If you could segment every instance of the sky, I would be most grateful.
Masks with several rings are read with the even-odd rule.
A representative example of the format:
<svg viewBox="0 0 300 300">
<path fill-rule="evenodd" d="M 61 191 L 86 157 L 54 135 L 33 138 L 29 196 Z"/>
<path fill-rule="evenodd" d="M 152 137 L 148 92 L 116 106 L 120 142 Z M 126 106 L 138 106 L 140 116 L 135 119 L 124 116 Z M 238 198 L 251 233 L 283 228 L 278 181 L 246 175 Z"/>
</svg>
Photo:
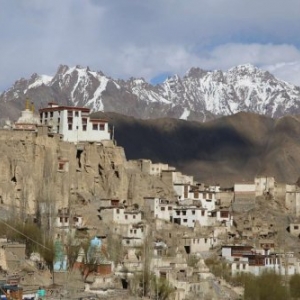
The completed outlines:
<svg viewBox="0 0 300 300">
<path fill-rule="evenodd" d="M 91 70 L 102 71 L 105 75 L 115 78 L 127 79 L 131 77 L 142 77 L 149 82 L 156 83 L 160 82 L 170 75 L 177 74 L 182 76 L 192 67 L 199 67 L 206 70 L 225 70 L 240 64 L 250 63 L 263 69 L 268 70 L 278 78 L 300 86 L 300 0 L 62 0 L 0 0 L 0 91 L 6 90 L 17 80 L 23 77 L 28 78 L 34 73 L 49 75 L 54 75 L 60 64 L 71 66 L 79 65 L 84 67 L 89 66 Z"/>
</svg>

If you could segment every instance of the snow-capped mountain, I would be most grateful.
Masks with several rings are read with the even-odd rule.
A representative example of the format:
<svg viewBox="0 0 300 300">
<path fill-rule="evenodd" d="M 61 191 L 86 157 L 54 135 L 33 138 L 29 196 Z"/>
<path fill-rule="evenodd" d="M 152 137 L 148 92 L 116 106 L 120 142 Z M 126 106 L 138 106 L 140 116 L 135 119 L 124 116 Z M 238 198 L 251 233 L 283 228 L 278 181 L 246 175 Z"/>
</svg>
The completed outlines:
<svg viewBox="0 0 300 300">
<path fill-rule="evenodd" d="M 277 79 L 270 73 L 259 69 L 251 65 L 241 65 L 225 71 L 207 71 L 197 68 L 192 68 L 181 79 L 177 74 L 171 77 L 161 84 L 154 86 L 148 83 L 143 79 L 116 80 L 106 76 L 101 72 L 92 71 L 88 68 L 61 66 L 53 77 L 35 74 L 29 79 L 20 79 L 8 90 L 0 95 L 1 117 L 7 116 L 11 117 L 22 108 L 24 99 L 28 97 L 35 103 L 38 108 L 46 105 L 50 100 L 67 105 L 86 106 L 95 111 L 111 111 L 142 118 L 170 117 L 193 120 L 204 121 L 218 116 L 234 114 L 242 111 L 263 114 L 273 117 L 278 117 L 288 114 L 300 114 L 300 88 Z M 7 105 L 8 112 L 3 111 Z"/>
</svg>

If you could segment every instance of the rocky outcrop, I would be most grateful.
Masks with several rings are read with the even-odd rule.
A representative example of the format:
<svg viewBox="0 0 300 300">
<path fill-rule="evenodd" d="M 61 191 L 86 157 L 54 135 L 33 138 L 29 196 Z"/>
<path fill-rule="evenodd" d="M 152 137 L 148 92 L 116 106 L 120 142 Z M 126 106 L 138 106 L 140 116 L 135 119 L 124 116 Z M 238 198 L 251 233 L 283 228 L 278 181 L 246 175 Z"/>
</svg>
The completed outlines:
<svg viewBox="0 0 300 300">
<path fill-rule="evenodd" d="M 144 196 L 151 196 L 172 197 L 172 189 L 164 184 L 158 177 L 153 177 L 136 169 L 128 169 L 124 149 L 115 145 L 112 141 L 106 141 L 102 143 L 89 143 L 77 145 L 60 140 L 59 136 L 50 137 L 46 135 L 40 136 L 33 132 L 2 130 L 0 134 L 0 150 L 2 154 L 0 162 L 0 199 L 2 208 L 12 213 L 21 212 L 25 214 L 35 214 L 39 208 L 41 214 L 47 210 L 54 211 L 62 207 L 66 207 L 73 201 L 95 201 L 100 198 L 113 198 L 139 204 Z"/>
</svg>

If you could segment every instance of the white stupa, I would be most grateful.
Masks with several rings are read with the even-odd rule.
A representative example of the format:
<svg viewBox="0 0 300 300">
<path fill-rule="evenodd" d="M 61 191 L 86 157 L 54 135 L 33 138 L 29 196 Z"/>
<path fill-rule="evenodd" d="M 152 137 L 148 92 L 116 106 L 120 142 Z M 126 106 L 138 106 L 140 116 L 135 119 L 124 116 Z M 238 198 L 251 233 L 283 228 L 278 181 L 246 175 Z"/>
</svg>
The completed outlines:
<svg viewBox="0 0 300 300">
<path fill-rule="evenodd" d="M 21 116 L 14 124 L 14 130 L 22 130 L 35 131 L 37 127 L 38 124 L 40 124 L 40 121 L 38 116 L 34 114 L 34 105 L 30 103 L 28 99 L 26 99 L 26 103 L 25 108 L 26 109 L 21 112 Z"/>
</svg>

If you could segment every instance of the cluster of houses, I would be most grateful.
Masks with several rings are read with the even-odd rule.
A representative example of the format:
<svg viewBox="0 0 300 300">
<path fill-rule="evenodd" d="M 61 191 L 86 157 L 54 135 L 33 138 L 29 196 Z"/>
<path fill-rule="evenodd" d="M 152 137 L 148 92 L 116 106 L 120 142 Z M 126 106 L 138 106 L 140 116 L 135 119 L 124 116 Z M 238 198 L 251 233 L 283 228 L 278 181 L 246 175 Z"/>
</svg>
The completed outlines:
<svg viewBox="0 0 300 300">
<path fill-rule="evenodd" d="M 91 240 L 89 251 L 90 259 L 97 259 L 99 278 L 95 281 L 98 288 L 112 286 L 114 276 L 118 276 L 124 282 L 143 270 L 145 262 L 145 247 L 149 250 L 150 268 L 157 277 L 167 279 L 176 290 L 173 299 L 185 299 L 189 296 L 203 297 L 204 291 L 212 297 L 217 291 L 209 289 L 206 285 L 214 279 L 203 260 L 218 248 L 219 256 L 230 266 L 232 275 L 247 272 L 258 276 L 265 270 L 271 270 L 282 275 L 291 275 L 300 273 L 300 261 L 292 252 L 280 251 L 276 241 L 277 227 L 270 221 L 264 221 L 251 215 L 251 211 L 255 210 L 256 201 L 259 197 L 265 201 L 279 200 L 288 212 L 296 217 L 300 217 L 300 187 L 296 185 L 277 183 L 274 177 L 258 176 L 251 182 L 236 182 L 232 188 L 223 188 L 219 185 L 207 185 L 195 182 L 193 177 L 183 174 L 167 164 L 155 163 L 148 159 L 128 160 L 126 168 L 135 168 L 146 174 L 157 177 L 174 191 L 174 198 L 168 199 L 152 196 L 146 196 L 137 204 L 128 204 L 126 199 L 97 199 L 97 216 L 100 227 L 109 228 L 109 232 L 121 238 L 121 245 L 125 249 L 121 264 L 114 264 L 107 252 L 107 234 L 97 235 Z M 14 125 L 14 130 L 45 131 L 49 134 L 59 135 L 62 140 L 74 143 L 112 140 L 107 121 L 90 119 L 88 108 L 60 106 L 51 102 L 47 108 L 40 109 L 38 118 L 34 116 L 34 109 L 27 103 L 22 115 Z M 54 272 L 67 272 L 67 259 L 63 251 L 64 238 L 71 232 L 91 229 L 88 217 L 83 214 L 72 213 L 69 208 L 62 207 L 56 213 L 54 224 L 59 260 L 55 261 Z M 292 236 L 300 237 L 300 221 L 291 220 L 288 230 Z M 85 254 L 82 250 L 75 265 L 79 268 L 84 264 Z M 68 167 L 66 160 L 62 159 L 59 166 L 59 171 L 65 171 Z M 6 264 L 2 261 L 4 252 L 0 249 L 1 266 Z M 194 263 L 189 262 L 191 256 L 197 258 Z M 246 218 L 244 212 L 250 212 Z M 88 289 L 96 287 L 91 285 Z"/>
</svg>

